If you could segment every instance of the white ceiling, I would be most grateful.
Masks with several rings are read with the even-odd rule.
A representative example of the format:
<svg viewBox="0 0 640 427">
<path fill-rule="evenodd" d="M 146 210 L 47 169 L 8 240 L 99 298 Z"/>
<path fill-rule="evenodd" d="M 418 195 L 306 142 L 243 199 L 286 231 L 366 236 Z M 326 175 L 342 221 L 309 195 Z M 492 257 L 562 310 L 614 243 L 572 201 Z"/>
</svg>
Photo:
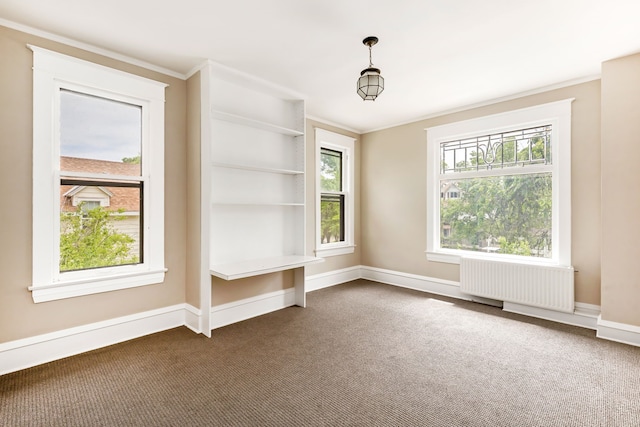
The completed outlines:
<svg viewBox="0 0 640 427">
<path fill-rule="evenodd" d="M 565 82 L 598 76 L 603 61 L 640 51 L 640 0 L 255 0 L 104 0 L 0 0 L 0 24 L 23 25 L 153 64 L 186 76 L 207 59 L 255 75 L 303 94 L 307 99 L 307 112 L 309 116 L 359 132 L 365 132 L 415 120 L 438 113 Z M 385 90 L 375 102 L 363 101 L 357 96 L 355 84 L 361 70 L 368 66 L 368 49 L 361 40 L 368 35 L 378 36 L 380 41 L 373 49 L 373 62 L 385 79 Z"/>
</svg>

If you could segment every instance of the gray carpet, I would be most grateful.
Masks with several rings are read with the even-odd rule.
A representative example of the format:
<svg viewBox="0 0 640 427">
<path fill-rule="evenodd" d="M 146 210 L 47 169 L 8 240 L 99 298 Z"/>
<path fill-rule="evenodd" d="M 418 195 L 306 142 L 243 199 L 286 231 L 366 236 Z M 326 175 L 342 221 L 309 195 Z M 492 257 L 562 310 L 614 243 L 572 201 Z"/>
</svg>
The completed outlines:
<svg viewBox="0 0 640 427">
<path fill-rule="evenodd" d="M 502 312 L 495 308 L 360 280 L 308 294 L 308 308 L 293 307 L 213 331 L 212 339 L 178 328 L 0 377 L 0 425 L 7 426 L 451 426 L 640 426 L 640 348 L 595 339 L 593 331 Z"/>
</svg>

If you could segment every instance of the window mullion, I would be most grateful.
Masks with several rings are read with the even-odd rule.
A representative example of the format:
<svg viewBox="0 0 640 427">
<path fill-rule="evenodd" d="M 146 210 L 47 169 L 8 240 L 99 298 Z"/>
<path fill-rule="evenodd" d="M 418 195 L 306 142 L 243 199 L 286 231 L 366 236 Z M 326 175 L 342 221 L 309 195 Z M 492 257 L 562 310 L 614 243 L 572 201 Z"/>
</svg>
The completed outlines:
<svg viewBox="0 0 640 427">
<path fill-rule="evenodd" d="M 530 174 L 537 174 L 551 172 L 553 171 L 553 165 L 533 165 L 533 166 L 510 168 L 501 168 L 464 172 L 456 172 L 443 174 L 439 174 L 439 180 L 457 180 L 482 177 L 495 176 L 523 175 Z"/>
<path fill-rule="evenodd" d="M 111 174 L 98 173 L 63 171 L 59 171 L 59 178 L 62 179 L 69 178 L 74 179 L 83 179 L 99 181 L 125 181 L 140 182 L 144 181 L 144 177 L 142 176 L 119 175 Z"/>
<path fill-rule="evenodd" d="M 347 193 L 343 191 L 334 191 L 325 190 L 321 191 L 321 194 L 334 195 L 346 195 Z"/>
</svg>

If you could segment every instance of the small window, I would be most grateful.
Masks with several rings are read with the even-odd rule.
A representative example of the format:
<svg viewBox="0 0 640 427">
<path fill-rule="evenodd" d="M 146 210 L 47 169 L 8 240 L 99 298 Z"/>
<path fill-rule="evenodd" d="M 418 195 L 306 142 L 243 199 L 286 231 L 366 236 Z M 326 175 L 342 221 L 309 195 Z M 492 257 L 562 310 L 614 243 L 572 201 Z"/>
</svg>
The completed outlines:
<svg viewBox="0 0 640 427">
<path fill-rule="evenodd" d="M 316 175 L 317 183 L 317 213 L 316 254 L 320 256 L 327 256 L 351 253 L 354 251 L 354 234 L 353 211 L 354 207 L 353 194 L 353 174 L 354 164 L 353 159 L 354 139 L 323 130 L 317 128 L 316 135 L 317 171 Z"/>
<path fill-rule="evenodd" d="M 101 207 L 100 202 L 101 201 L 89 200 L 88 201 L 84 201 L 82 202 L 78 205 L 79 209 L 79 213 L 80 212 L 84 215 L 86 215 L 92 211 Z"/>
<path fill-rule="evenodd" d="M 321 201 L 320 214 L 321 220 L 321 244 L 344 242 L 345 238 L 345 224 L 344 217 L 345 211 L 344 207 L 345 195 L 343 191 L 343 153 L 339 151 L 321 148 L 320 173 Z"/>
<path fill-rule="evenodd" d="M 157 283 L 164 280 L 164 100 L 164 84 L 35 47 L 30 46 L 34 53 L 34 134 L 33 209 L 33 284 L 30 288 L 35 302 L 46 301 Z"/>
<path fill-rule="evenodd" d="M 445 239 L 447 239 L 450 235 L 451 226 L 450 225 L 445 223 L 446 224 L 442 224 L 442 237 Z"/>
</svg>

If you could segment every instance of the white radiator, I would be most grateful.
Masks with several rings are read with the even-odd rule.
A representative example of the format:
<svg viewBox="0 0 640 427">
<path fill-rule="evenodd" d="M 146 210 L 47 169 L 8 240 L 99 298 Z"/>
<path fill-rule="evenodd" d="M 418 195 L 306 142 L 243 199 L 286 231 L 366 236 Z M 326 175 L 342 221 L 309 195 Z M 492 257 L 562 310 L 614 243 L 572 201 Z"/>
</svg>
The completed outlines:
<svg viewBox="0 0 640 427">
<path fill-rule="evenodd" d="M 535 265 L 462 258 L 460 264 L 460 288 L 461 292 L 492 299 L 566 312 L 574 312 L 574 269 L 570 267 L 540 266 Z"/>
</svg>

